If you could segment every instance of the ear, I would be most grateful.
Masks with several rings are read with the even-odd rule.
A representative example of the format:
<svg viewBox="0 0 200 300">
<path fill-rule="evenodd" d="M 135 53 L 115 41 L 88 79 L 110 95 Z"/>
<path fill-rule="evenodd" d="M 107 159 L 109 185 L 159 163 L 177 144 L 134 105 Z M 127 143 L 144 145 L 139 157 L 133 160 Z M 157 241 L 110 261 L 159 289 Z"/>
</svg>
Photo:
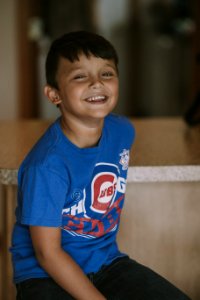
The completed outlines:
<svg viewBox="0 0 200 300">
<path fill-rule="evenodd" d="M 55 105 L 57 105 L 61 103 L 63 101 L 60 98 L 59 93 L 57 89 L 52 87 L 48 85 L 47 84 L 44 88 L 44 92 L 45 96 L 49 99 L 49 101 Z"/>
</svg>

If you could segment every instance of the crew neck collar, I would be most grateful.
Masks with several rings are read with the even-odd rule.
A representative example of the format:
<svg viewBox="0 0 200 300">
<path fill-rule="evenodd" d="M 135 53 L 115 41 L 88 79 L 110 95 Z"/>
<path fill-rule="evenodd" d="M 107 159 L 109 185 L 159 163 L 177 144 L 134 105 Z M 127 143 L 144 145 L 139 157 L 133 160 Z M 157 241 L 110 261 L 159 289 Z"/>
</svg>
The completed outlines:
<svg viewBox="0 0 200 300">
<path fill-rule="evenodd" d="M 103 127 L 101 136 L 97 145 L 93 147 L 81 148 L 79 147 L 69 140 L 69 139 L 64 133 L 61 126 L 61 117 L 59 117 L 56 121 L 56 127 L 58 131 L 60 136 L 62 139 L 68 146 L 69 147 L 78 152 L 83 153 L 94 153 L 99 152 L 102 146 L 105 141 L 105 121 Z"/>
</svg>

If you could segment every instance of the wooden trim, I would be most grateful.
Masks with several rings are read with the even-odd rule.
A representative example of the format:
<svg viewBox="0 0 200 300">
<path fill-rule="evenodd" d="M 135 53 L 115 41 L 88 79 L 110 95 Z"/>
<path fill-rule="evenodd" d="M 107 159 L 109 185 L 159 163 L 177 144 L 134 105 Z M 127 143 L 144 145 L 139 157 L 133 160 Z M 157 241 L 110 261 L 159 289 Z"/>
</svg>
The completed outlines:
<svg viewBox="0 0 200 300">
<path fill-rule="evenodd" d="M 191 90 L 191 94 L 190 101 L 192 102 L 194 101 L 197 94 L 198 93 L 200 92 L 200 2 L 199 0 L 195 0 L 192 7 L 195 25 L 195 32 L 193 38 L 193 45 L 191 61 L 192 65 L 192 75 Z"/>
<path fill-rule="evenodd" d="M 2 209 L 1 216 L 3 228 L 3 232 L 1 244 L 1 260 L 2 258 L 1 278 L 3 279 L 3 283 L 0 298 L 2 295 L 2 299 L 11 300 L 15 299 L 15 287 L 13 283 L 13 271 L 11 263 L 11 255 L 9 251 L 11 244 L 11 238 L 14 221 L 14 213 L 16 205 L 16 197 L 17 193 L 16 186 L 12 185 L 1 185 L 2 191 L 1 197 L 2 205 L 1 204 Z"/>
<path fill-rule="evenodd" d="M 32 41 L 28 38 L 28 24 L 31 17 L 38 15 L 39 11 L 39 4 L 38 0 L 19 0 L 16 8 L 17 12 L 17 39 L 18 43 L 17 47 L 18 51 L 18 99 L 18 118 L 29 118 L 38 116 L 38 86 L 37 63 L 38 51 L 36 42 Z"/>
</svg>

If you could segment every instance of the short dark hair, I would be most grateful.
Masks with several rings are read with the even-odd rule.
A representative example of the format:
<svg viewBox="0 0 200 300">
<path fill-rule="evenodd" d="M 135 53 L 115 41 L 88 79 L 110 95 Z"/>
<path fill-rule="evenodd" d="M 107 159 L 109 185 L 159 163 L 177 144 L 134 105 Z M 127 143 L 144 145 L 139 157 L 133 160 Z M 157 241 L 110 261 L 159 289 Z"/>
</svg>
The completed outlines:
<svg viewBox="0 0 200 300">
<path fill-rule="evenodd" d="M 55 40 L 52 44 L 47 55 L 45 68 L 46 70 L 46 79 L 47 83 L 53 87 L 58 88 L 58 85 L 56 80 L 56 76 L 59 60 L 61 56 L 73 62 L 76 60 L 79 60 L 79 55 L 82 53 L 88 57 L 91 55 L 105 59 L 109 59 L 113 60 L 117 69 L 118 61 L 118 56 L 115 49 L 111 43 L 103 37 L 95 33 L 84 31 L 77 31 L 73 32 L 70 32 L 63 35 Z"/>
</svg>

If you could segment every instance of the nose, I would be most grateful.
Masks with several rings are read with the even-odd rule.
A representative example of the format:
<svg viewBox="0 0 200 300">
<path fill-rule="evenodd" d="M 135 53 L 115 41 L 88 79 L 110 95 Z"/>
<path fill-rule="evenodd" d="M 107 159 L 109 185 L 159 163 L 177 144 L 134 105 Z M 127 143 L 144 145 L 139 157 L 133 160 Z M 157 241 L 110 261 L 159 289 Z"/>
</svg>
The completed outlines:
<svg viewBox="0 0 200 300">
<path fill-rule="evenodd" d="M 102 87 L 103 83 L 100 78 L 92 78 L 90 83 L 90 87 L 91 87 L 95 89 L 97 89 Z"/>
</svg>

